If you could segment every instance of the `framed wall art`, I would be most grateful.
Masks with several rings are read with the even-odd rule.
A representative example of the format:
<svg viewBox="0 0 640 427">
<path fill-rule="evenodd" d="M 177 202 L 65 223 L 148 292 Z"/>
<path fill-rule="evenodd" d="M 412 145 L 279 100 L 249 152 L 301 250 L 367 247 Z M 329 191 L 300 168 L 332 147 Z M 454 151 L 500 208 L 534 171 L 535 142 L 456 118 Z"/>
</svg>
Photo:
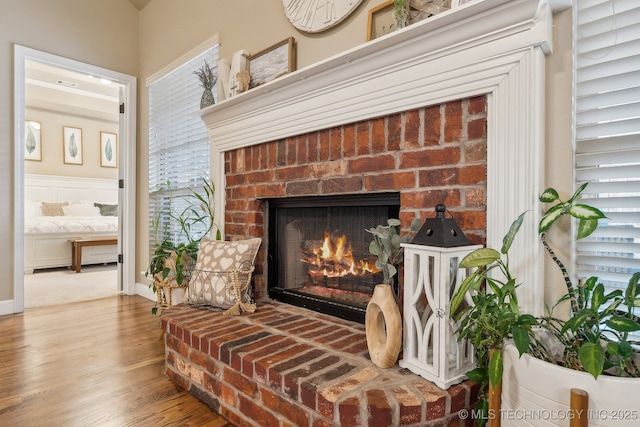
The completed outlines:
<svg viewBox="0 0 640 427">
<path fill-rule="evenodd" d="M 64 164 L 72 164 L 83 165 L 83 152 L 82 129 L 73 127 L 63 126 L 63 140 Z"/>
<path fill-rule="evenodd" d="M 262 51 L 248 57 L 248 68 L 250 76 L 250 81 L 249 88 L 253 88 L 266 83 L 288 73 L 295 71 L 295 40 L 292 36 L 278 43 L 277 43 Z"/>
<path fill-rule="evenodd" d="M 109 167 L 113 168 L 117 167 L 117 134 L 108 132 L 100 132 L 100 165 L 103 167 Z"/>
<path fill-rule="evenodd" d="M 33 121 L 25 121 L 25 159 L 28 160 L 38 161 L 42 161 L 41 131 L 41 123 Z"/>
<path fill-rule="evenodd" d="M 394 0 L 389 0 L 369 10 L 367 30 L 367 36 L 366 40 L 369 41 L 392 32 L 396 30 L 396 24 L 394 8 Z"/>
</svg>

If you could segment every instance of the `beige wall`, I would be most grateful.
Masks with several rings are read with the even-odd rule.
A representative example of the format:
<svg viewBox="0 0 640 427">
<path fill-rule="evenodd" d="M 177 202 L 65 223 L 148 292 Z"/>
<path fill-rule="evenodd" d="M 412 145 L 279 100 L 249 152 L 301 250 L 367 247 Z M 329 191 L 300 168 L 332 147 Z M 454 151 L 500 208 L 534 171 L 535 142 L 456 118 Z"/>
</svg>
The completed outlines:
<svg viewBox="0 0 640 427">
<path fill-rule="evenodd" d="M 573 63 L 572 58 L 572 10 L 568 9 L 554 15 L 553 34 L 554 54 L 548 57 L 547 64 L 546 92 L 547 96 L 546 104 L 547 110 L 546 161 L 545 187 L 555 187 L 565 200 L 572 194 L 573 184 L 572 108 L 572 85 L 571 80 Z M 545 276 L 545 303 L 552 305 L 566 292 L 559 269 L 552 262 L 550 257 L 546 256 Z M 565 233 L 558 233 L 558 229 L 552 231 L 549 238 L 558 256 L 564 260 L 569 260 L 569 253 L 561 249 L 570 247 L 569 221 L 561 223 L 564 227 Z"/>
<path fill-rule="evenodd" d="M 138 11 L 126 0 L 0 0 L 0 231 L 0 239 L 10 248 L 13 244 L 14 157 L 13 116 L 13 67 L 14 43 L 131 75 L 138 75 Z M 0 301 L 12 300 L 13 296 L 13 260 L 16 255 L 0 258 Z"/>
</svg>

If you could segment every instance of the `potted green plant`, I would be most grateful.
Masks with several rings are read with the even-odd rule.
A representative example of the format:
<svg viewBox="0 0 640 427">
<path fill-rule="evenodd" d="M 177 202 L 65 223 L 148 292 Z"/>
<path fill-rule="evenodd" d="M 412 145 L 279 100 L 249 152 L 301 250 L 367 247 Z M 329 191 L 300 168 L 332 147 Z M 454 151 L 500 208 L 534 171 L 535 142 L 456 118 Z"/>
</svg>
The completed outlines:
<svg viewBox="0 0 640 427">
<path fill-rule="evenodd" d="M 215 226 L 212 202 L 215 188 L 212 182 L 202 178 L 204 194 L 191 190 L 189 194 L 175 197 L 180 198 L 183 206 L 179 212 L 175 212 L 172 208 L 174 197 L 170 195 L 167 209 L 157 213 L 153 221 L 152 227 L 157 237 L 162 234 L 165 236 L 155 247 L 145 275 L 153 280 L 150 286 L 158 296 L 156 304 L 152 309 L 152 314 L 157 314 L 158 307 L 167 304 L 169 300 L 169 296 L 165 294 L 165 287 L 185 287 L 188 283 L 188 270 L 195 265 L 201 239 L 209 234 Z M 166 231 L 169 222 L 164 222 L 164 232 L 160 232 L 161 217 L 176 222 L 180 229 L 179 235 L 172 238 Z M 221 232 L 216 226 L 216 239 L 221 239 Z M 167 187 L 171 188 L 171 183 L 167 182 Z"/>
<path fill-rule="evenodd" d="M 566 215 L 579 220 L 576 239 L 585 238 L 593 233 L 604 214 L 598 209 L 578 202 L 587 184 L 583 184 L 567 201 L 562 201 L 554 188 L 547 188 L 540 197 L 541 203 L 555 203 L 543 214 L 538 230 L 544 247 L 562 273 L 567 292 L 559 302 L 569 301 L 572 313 L 567 320 L 554 317 L 553 311 L 538 319 L 528 314 L 520 314 L 517 306 L 516 283 L 509 270 L 508 251 L 522 223 L 523 213 L 513 224 L 504 239 L 501 253 L 487 247 L 473 252 L 460 263 L 461 268 L 476 268 L 459 289 L 452 302 L 452 314 L 460 304 L 466 292 L 471 291 L 476 305 L 455 314 L 460 323 L 458 331 L 461 337 L 471 337 L 479 353 L 477 369 L 468 374 L 471 379 L 480 382 L 484 391 L 486 385 L 497 385 L 508 372 L 510 388 L 508 392 L 508 408 L 521 409 L 517 400 L 521 393 L 520 384 L 527 383 L 527 397 L 531 399 L 533 385 L 541 384 L 541 402 L 548 407 L 550 400 L 565 401 L 568 407 L 569 392 L 564 398 L 551 392 L 551 384 L 559 384 L 565 388 L 571 383 L 581 387 L 589 387 L 588 378 L 601 380 L 603 371 L 614 375 L 639 376 L 636 359 L 637 343 L 629 339 L 629 333 L 640 330 L 640 324 L 632 310 L 640 304 L 639 273 L 633 274 L 626 289 L 605 293 L 604 285 L 594 276 L 575 286 L 566 268 L 547 241 L 547 231 L 562 217 Z M 548 342 L 538 338 L 545 330 L 554 340 L 562 345 L 561 357 L 557 360 L 548 348 Z M 493 343 L 500 344 L 509 339 L 513 342 L 489 358 L 482 356 Z M 485 337 L 492 325 L 504 325 L 503 332 L 490 340 Z M 496 280 L 491 272 L 500 268 L 506 281 Z M 541 381 L 544 371 L 553 373 L 554 377 L 546 381 Z M 521 372 L 529 373 L 526 380 L 513 378 Z M 482 392 L 480 406 L 487 407 Z M 540 373 L 530 368 L 541 364 Z M 559 380 L 563 374 L 570 374 L 566 381 Z M 525 363 L 524 367 L 513 368 L 515 363 Z M 604 395 L 599 387 L 596 392 Z"/>
<path fill-rule="evenodd" d="M 537 324 L 536 318 L 532 315 L 520 313 L 517 296 L 517 283 L 510 271 L 508 252 L 523 221 L 524 213 L 511 226 L 509 231 L 504 238 L 500 252 L 490 248 L 478 249 L 465 256 L 459 264 L 460 268 L 474 269 L 462 283 L 452 298 L 450 311 L 458 323 L 456 332 L 459 340 L 467 339 L 474 345 L 477 368 L 467 373 L 468 377 L 480 386 L 476 408 L 481 416 L 477 424 L 484 425 L 489 413 L 501 392 L 503 345 L 508 338 L 512 338 L 520 355 L 529 350 L 534 335 L 531 327 Z M 469 292 L 473 304 L 463 307 L 464 297 Z"/>
</svg>

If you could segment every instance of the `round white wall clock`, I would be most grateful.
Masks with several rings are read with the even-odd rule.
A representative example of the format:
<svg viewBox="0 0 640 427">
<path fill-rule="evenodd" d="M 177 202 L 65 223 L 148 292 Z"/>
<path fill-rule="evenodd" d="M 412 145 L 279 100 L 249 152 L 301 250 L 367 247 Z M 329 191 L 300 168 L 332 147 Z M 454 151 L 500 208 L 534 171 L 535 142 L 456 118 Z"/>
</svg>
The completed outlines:
<svg viewBox="0 0 640 427">
<path fill-rule="evenodd" d="M 352 13 L 363 0 L 282 0 L 285 14 L 295 28 L 305 32 L 314 33 L 320 32 L 330 28 L 339 23 Z"/>
</svg>

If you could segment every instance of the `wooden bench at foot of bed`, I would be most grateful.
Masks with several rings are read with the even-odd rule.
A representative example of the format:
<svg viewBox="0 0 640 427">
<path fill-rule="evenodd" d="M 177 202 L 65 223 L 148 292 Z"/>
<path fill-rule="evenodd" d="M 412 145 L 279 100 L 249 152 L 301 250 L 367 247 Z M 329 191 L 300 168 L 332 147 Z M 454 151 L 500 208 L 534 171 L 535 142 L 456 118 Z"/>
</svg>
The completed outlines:
<svg viewBox="0 0 640 427">
<path fill-rule="evenodd" d="M 72 269 L 79 273 L 81 272 L 82 258 L 82 247 L 93 246 L 117 245 L 117 237 L 93 237 L 95 238 L 71 239 L 70 241 L 71 245 L 71 249 Z"/>
</svg>

